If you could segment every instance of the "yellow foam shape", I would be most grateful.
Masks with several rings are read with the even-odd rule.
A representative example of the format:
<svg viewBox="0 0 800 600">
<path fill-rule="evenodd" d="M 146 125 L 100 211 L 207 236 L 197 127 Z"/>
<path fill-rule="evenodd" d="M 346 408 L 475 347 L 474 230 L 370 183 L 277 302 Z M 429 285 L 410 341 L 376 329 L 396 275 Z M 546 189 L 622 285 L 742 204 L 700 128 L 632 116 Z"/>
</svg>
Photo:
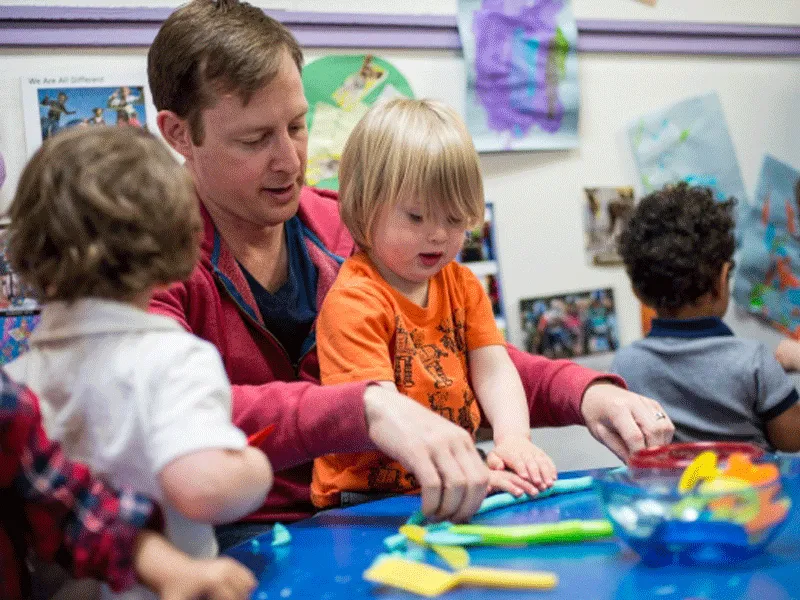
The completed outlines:
<svg viewBox="0 0 800 600">
<path fill-rule="evenodd" d="M 720 493 L 735 492 L 749 489 L 753 489 L 753 484 L 748 481 L 734 477 L 721 476 L 714 479 L 703 481 L 700 485 L 699 490 L 701 494 L 715 494 Z"/>
<path fill-rule="evenodd" d="M 552 589 L 559 581 L 554 573 L 481 568 L 467 568 L 453 573 L 424 564 L 397 557 L 389 557 L 381 560 L 371 566 L 363 575 L 366 580 L 394 587 L 427 597 L 435 597 L 460 585 L 483 587 L 515 589 Z"/>
<path fill-rule="evenodd" d="M 695 458 L 686 468 L 682 474 L 678 485 L 679 493 L 686 493 L 692 490 L 696 486 L 699 481 L 713 479 L 717 477 L 720 473 L 717 467 L 717 457 L 715 453 L 710 451 L 704 451 Z"/>
<path fill-rule="evenodd" d="M 429 545 L 423 540 L 426 533 L 426 529 L 417 525 L 404 525 L 399 528 L 399 532 L 404 535 L 411 541 L 419 545 L 429 547 L 436 552 L 452 569 L 462 569 L 468 566 L 470 561 L 469 554 L 464 548 L 457 546 Z"/>
</svg>

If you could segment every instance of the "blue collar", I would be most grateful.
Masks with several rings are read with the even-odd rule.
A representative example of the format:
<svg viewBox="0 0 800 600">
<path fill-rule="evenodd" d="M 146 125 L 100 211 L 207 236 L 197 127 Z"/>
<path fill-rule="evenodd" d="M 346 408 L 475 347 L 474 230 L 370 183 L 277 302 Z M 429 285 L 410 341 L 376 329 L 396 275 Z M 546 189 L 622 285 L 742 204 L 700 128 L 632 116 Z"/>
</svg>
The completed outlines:
<svg viewBox="0 0 800 600">
<path fill-rule="evenodd" d="M 701 317 L 688 319 L 674 319 L 656 318 L 652 320 L 651 329 L 646 337 L 662 337 L 694 339 L 723 336 L 733 336 L 734 334 L 726 324 L 718 317 Z"/>
</svg>

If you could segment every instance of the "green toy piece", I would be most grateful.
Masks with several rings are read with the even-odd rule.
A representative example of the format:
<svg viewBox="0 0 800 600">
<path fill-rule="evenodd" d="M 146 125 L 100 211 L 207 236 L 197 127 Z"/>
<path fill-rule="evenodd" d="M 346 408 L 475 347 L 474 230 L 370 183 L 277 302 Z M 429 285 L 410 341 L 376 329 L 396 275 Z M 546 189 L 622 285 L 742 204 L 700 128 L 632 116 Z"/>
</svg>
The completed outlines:
<svg viewBox="0 0 800 600">
<path fill-rule="evenodd" d="M 613 528 L 609 521 L 602 519 L 598 520 L 569 520 L 558 522 L 527 525 L 501 526 L 469 525 L 455 525 L 445 532 L 431 532 L 424 537 L 427 543 L 443 545 L 451 544 L 464 545 L 507 545 L 516 546 L 551 543 L 569 543 L 606 538 L 613 536 Z"/>
</svg>

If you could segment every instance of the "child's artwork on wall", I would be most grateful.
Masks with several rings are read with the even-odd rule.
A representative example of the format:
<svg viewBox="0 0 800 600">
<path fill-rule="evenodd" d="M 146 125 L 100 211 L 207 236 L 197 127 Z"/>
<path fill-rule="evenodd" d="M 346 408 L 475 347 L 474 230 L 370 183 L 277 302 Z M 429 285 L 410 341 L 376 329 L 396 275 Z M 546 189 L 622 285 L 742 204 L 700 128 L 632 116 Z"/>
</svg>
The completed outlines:
<svg viewBox="0 0 800 600">
<path fill-rule="evenodd" d="M 738 231 L 741 241 L 736 257 L 735 278 L 733 297 L 735 301 L 749 311 L 766 319 L 786 334 L 800 339 L 800 171 L 768 155 L 763 161 L 756 189 L 754 205 L 741 210 Z"/>
<path fill-rule="evenodd" d="M 27 341 L 39 319 L 39 304 L 32 296 L 30 289 L 21 283 L 17 275 L 13 273 L 6 258 L 7 225 L 0 225 L 0 280 L 2 292 L 0 294 L 0 326 L 2 326 L 2 337 L 0 341 L 0 365 L 9 362 L 27 349 Z"/>
<path fill-rule="evenodd" d="M 464 244 L 457 260 L 469 267 L 482 283 L 491 302 L 493 311 L 498 327 L 507 337 L 507 328 L 501 293 L 500 274 L 499 263 L 497 259 L 495 240 L 496 236 L 494 221 L 494 209 L 491 203 L 486 204 L 484 223 L 466 232 Z"/>
<path fill-rule="evenodd" d="M 525 337 L 526 351 L 552 358 L 569 358 L 598 353 L 615 351 L 619 344 L 613 291 L 609 288 L 543 297 L 524 299 L 520 301 L 520 311 L 522 327 Z"/>
<path fill-rule="evenodd" d="M 27 148 L 30 155 L 47 139 L 61 130 L 72 127 L 86 127 L 99 125 L 148 127 L 148 93 L 146 85 L 139 76 L 122 79 L 116 77 L 74 75 L 76 76 L 29 77 L 22 80 L 22 95 Z M 149 123 L 150 130 L 156 131 L 155 123 Z"/>
<path fill-rule="evenodd" d="M 372 105 L 377 102 L 398 97 L 414 97 L 411 88 L 403 74 L 386 60 L 370 55 L 341 56 L 335 55 L 317 59 L 304 67 L 302 77 L 306 98 L 309 104 L 307 123 L 309 131 L 308 156 L 306 179 L 309 185 L 333 190 L 338 189 L 338 166 L 344 146 L 351 131 Z"/>
<path fill-rule="evenodd" d="M 577 146 L 579 96 L 577 70 L 577 30 L 569 0 L 458 0 L 458 26 L 464 54 L 467 76 L 466 103 L 466 122 L 479 152 L 518 150 L 570 148 Z"/>
<path fill-rule="evenodd" d="M 628 134 L 638 171 L 645 194 L 658 190 L 666 184 L 684 181 L 690 184 L 706 186 L 713 189 L 718 199 L 725 200 L 733 195 L 743 206 L 748 202 L 736 157 L 720 102 L 716 92 L 682 101 L 668 108 L 642 117 L 629 129 Z"/>
<path fill-rule="evenodd" d="M 586 204 L 584 214 L 585 236 L 585 244 L 587 257 L 590 264 L 600 266 L 621 264 L 622 260 L 617 251 L 617 241 L 626 221 L 630 216 L 635 206 L 633 187 L 627 187 L 597 187 L 584 189 Z"/>
</svg>

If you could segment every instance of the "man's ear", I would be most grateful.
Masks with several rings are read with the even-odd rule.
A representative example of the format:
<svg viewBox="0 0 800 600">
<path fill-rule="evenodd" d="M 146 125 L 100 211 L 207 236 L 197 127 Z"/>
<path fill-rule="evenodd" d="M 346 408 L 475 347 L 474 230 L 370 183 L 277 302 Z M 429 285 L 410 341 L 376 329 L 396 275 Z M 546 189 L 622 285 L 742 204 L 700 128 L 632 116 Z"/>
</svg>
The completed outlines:
<svg viewBox="0 0 800 600">
<path fill-rule="evenodd" d="M 181 118 L 171 111 L 167 110 L 162 110 L 158 112 L 156 119 L 158 127 L 162 136 L 173 149 L 187 160 L 191 159 L 193 147 L 189 125 L 187 121 Z"/>
</svg>

